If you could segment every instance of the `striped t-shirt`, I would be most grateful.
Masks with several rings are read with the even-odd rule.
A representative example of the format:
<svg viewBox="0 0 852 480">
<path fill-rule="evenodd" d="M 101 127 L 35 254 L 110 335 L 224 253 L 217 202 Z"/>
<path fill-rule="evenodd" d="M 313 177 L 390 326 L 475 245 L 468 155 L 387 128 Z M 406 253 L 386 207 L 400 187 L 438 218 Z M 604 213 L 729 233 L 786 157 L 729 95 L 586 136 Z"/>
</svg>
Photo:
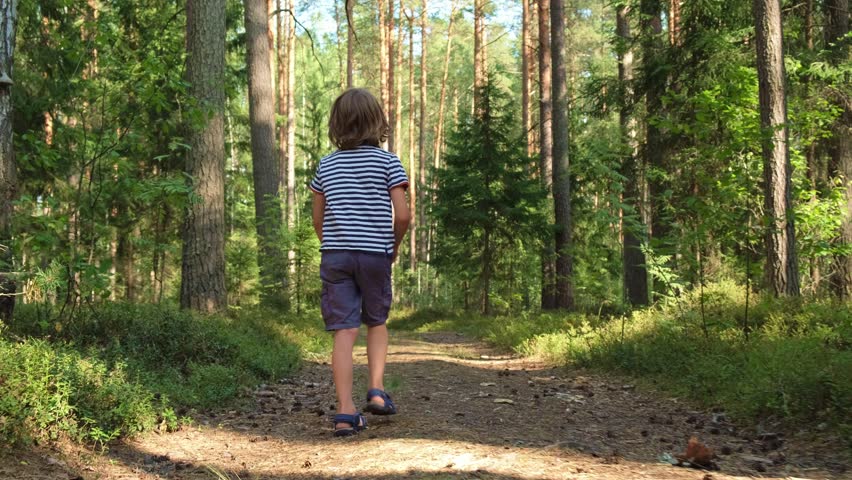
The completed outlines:
<svg viewBox="0 0 852 480">
<path fill-rule="evenodd" d="M 392 254 L 394 243 L 392 211 L 389 192 L 393 187 L 408 187 L 408 179 L 399 158 L 395 155 L 380 148 L 367 145 L 348 150 L 339 150 L 321 159 L 315 176 L 310 185 L 310 189 L 325 196 L 325 207 L 321 250 L 335 250 L 340 249 Z"/>
</svg>

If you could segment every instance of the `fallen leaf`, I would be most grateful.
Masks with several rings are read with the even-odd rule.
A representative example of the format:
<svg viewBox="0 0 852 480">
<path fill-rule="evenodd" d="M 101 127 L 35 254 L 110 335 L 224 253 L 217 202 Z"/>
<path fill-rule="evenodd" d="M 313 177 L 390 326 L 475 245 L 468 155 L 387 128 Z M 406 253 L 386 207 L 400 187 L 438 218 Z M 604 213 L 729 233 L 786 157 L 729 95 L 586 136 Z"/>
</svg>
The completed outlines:
<svg viewBox="0 0 852 480">
<path fill-rule="evenodd" d="M 716 457 L 713 450 L 707 447 L 699 441 L 696 437 L 692 437 L 689 441 L 686 450 L 683 454 L 676 457 L 680 462 L 687 462 L 690 464 L 706 468 L 711 468 L 715 466 L 712 460 Z"/>
<path fill-rule="evenodd" d="M 492 382 L 484 382 L 479 384 L 483 387 L 496 386 L 496 383 Z"/>
<path fill-rule="evenodd" d="M 502 404 L 513 404 L 515 403 L 513 400 L 509 399 L 498 398 L 494 400 L 493 403 Z"/>
</svg>

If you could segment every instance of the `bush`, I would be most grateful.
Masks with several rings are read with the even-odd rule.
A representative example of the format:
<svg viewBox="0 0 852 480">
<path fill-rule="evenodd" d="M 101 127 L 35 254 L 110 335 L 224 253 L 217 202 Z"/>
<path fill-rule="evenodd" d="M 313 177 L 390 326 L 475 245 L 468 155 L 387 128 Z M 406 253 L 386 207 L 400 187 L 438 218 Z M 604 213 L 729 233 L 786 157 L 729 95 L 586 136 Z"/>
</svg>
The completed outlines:
<svg viewBox="0 0 852 480">
<path fill-rule="evenodd" d="M 78 440 L 104 443 L 114 438 L 150 429 L 161 424 L 174 429 L 178 413 L 188 409 L 218 407 L 234 400 L 243 388 L 291 374 L 298 366 L 303 352 L 314 355 L 327 353 L 332 341 L 318 329 L 321 325 L 317 315 L 288 316 L 269 310 L 236 311 L 233 315 L 201 317 L 170 306 L 107 304 L 92 310 L 82 310 L 69 321 L 60 324 L 45 317 L 46 309 L 22 304 L 0 340 L 0 438 L 8 442 L 51 440 L 65 434 Z"/>
</svg>

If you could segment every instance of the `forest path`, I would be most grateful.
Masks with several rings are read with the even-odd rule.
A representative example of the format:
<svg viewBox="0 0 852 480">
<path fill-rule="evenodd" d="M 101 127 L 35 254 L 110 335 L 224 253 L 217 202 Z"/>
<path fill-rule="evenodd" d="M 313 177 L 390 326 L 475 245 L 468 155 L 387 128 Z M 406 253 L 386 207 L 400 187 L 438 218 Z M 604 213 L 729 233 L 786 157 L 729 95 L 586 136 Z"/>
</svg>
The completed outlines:
<svg viewBox="0 0 852 480">
<path fill-rule="evenodd" d="M 352 438 L 332 438 L 329 417 L 334 400 L 328 365 L 309 363 L 295 376 L 274 385 L 262 386 L 247 409 L 200 416 L 197 424 L 169 434 L 148 434 L 112 447 L 107 455 L 67 461 L 66 476 L 25 476 L 21 478 L 120 479 L 323 479 L 327 480 L 396 479 L 480 479 L 503 480 L 560 479 L 626 479 L 843 478 L 841 474 L 828 472 L 806 451 L 772 435 L 759 436 L 739 430 L 718 414 L 691 409 L 681 402 L 639 390 L 621 380 L 564 369 L 551 369 L 532 361 L 496 354 L 482 344 L 452 333 L 402 334 L 393 332 L 389 357 L 387 385 L 400 409 L 400 414 L 389 417 L 368 416 L 369 429 Z M 715 460 L 721 470 L 710 472 L 661 464 L 660 454 L 681 454 L 692 435 L 722 454 Z M 357 347 L 356 388 L 359 401 L 365 388 L 366 354 L 363 347 Z"/>
</svg>

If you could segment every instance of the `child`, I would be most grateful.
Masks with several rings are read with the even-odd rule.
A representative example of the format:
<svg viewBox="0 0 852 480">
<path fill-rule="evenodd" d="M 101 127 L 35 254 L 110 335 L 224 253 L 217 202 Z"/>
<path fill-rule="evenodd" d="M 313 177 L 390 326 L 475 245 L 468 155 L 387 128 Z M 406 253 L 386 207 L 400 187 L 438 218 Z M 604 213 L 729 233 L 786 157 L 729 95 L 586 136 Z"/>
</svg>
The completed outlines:
<svg viewBox="0 0 852 480">
<path fill-rule="evenodd" d="M 352 351 L 362 322 L 368 326 L 367 344 L 369 383 L 365 411 L 379 415 L 396 414 L 396 407 L 384 390 L 383 381 L 388 341 L 386 323 L 392 298 L 391 267 L 409 225 L 410 217 L 405 194 L 408 184 L 406 173 L 398 157 L 378 147 L 387 137 L 389 127 L 381 106 L 374 96 L 364 89 L 349 89 L 340 95 L 333 104 L 329 122 L 329 138 L 338 150 L 322 159 L 310 187 L 313 192 L 313 224 L 321 243 L 321 257 L 320 274 L 322 282 L 321 310 L 327 331 L 334 331 L 332 362 L 333 375 L 338 401 L 334 424 L 334 436 L 352 435 L 366 428 L 366 419 L 358 412 L 352 399 L 353 369 Z"/>
</svg>

